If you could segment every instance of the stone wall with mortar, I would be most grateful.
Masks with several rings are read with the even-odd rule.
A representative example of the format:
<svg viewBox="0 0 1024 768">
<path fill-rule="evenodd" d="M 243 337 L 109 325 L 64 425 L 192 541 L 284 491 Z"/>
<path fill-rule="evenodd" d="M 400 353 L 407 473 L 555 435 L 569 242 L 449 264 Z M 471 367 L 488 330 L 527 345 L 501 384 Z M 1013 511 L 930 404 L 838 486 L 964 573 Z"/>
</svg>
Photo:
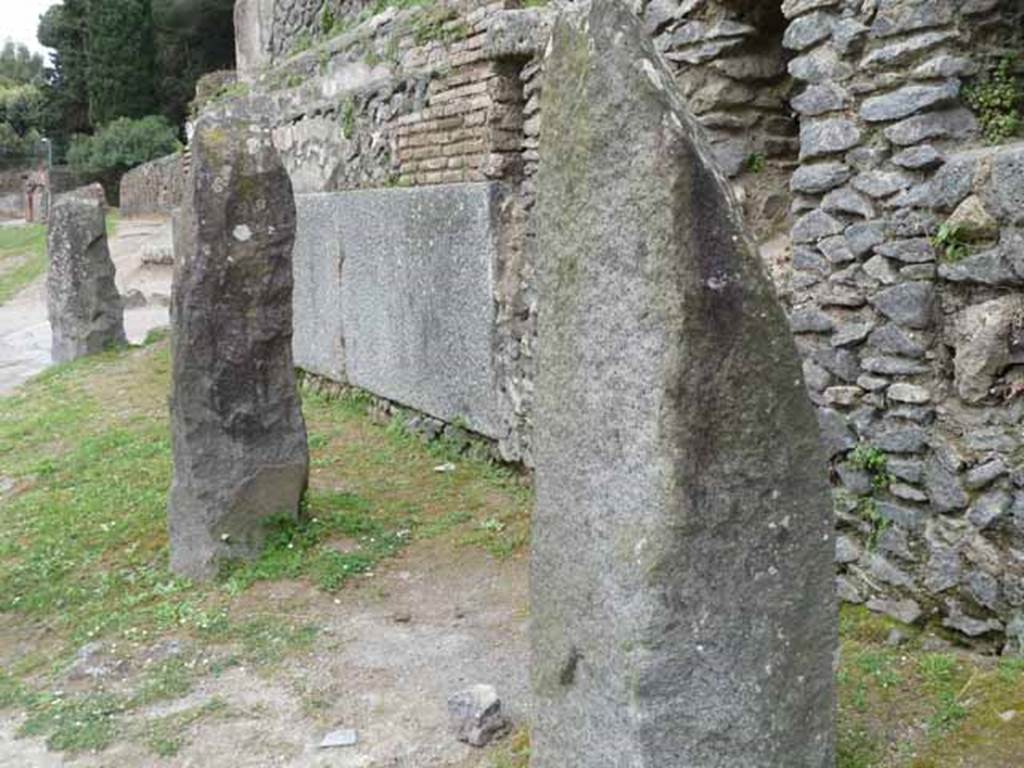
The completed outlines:
<svg viewBox="0 0 1024 768">
<path fill-rule="evenodd" d="M 791 310 L 791 324 L 805 359 L 805 374 L 832 457 L 839 527 L 840 595 L 909 621 L 935 620 L 970 637 L 1024 641 L 1024 438 L 1020 428 L 1019 369 L 1020 279 L 1012 266 L 1024 258 L 1020 201 L 1024 200 L 1024 142 L 993 146 L 984 141 L 976 116 L 966 108 L 962 87 L 1001 58 L 1024 51 L 1021 38 L 1023 7 L 1014 0 L 881 0 L 874 2 L 788 0 L 781 5 L 789 21 L 783 42 L 796 54 L 787 65 L 795 85 L 790 104 L 800 121 L 800 162 L 792 176 L 792 259 L 779 287 Z"/>
<path fill-rule="evenodd" d="M 839 587 L 842 598 L 913 621 L 936 621 L 982 641 L 1024 636 L 1024 437 L 1019 426 L 1024 393 L 1024 318 L 1019 307 L 1024 271 L 1024 145 L 988 145 L 960 90 L 1004 56 L 1022 51 L 1022 8 L 1016 0 L 649 0 L 634 4 L 702 125 L 758 236 L 805 361 L 805 374 L 830 450 L 839 526 Z M 340 34 L 322 35 L 323 3 L 277 0 L 266 69 L 245 74 L 252 90 L 214 109 L 243 103 L 276 121 L 276 138 L 299 192 L 480 181 L 496 181 L 505 188 L 494 283 L 494 367 L 503 415 L 502 456 L 529 463 L 535 351 L 534 187 L 540 132 L 540 74 L 551 8 L 516 9 L 514 2 L 422 6 L 346 17 Z M 957 236 L 939 248 L 931 240 L 950 219 Z"/>
<path fill-rule="evenodd" d="M 486 328 L 475 329 L 490 340 L 491 365 L 480 374 L 488 379 L 489 395 L 465 406 L 462 413 L 424 407 L 436 393 L 397 393 L 373 390 L 447 420 L 477 421 L 480 431 L 496 439 L 506 460 L 528 461 L 528 388 L 532 386 L 528 357 L 520 351 L 531 339 L 533 311 L 521 274 L 524 268 L 523 124 L 524 96 L 521 69 L 536 48 L 533 38 L 526 47 L 492 29 L 512 3 L 502 2 L 390 7 L 375 14 L 352 12 L 327 33 L 319 26 L 323 5 L 286 3 L 298 17 L 317 20 L 286 33 L 299 44 L 271 46 L 262 66 L 241 71 L 240 82 L 207 97 L 206 111 L 238 111 L 268 119 L 300 200 L 299 248 L 310 248 L 310 258 L 332 259 L 336 253 L 316 238 L 303 238 L 303 225 L 319 221 L 317 193 L 337 193 L 370 188 L 395 188 L 488 185 L 496 190 L 487 236 L 495 241 L 493 258 L 475 265 L 490 291 L 491 315 Z M 322 323 L 311 319 L 308 338 L 298 323 L 297 354 L 317 372 L 346 381 L 360 375 L 347 367 L 344 345 L 317 332 L 324 327 L 342 328 L 340 306 L 336 313 L 325 312 Z M 281 17 L 289 12 L 279 4 L 236 15 L 236 19 L 276 18 L 269 39 L 282 39 Z M 311 280 L 307 306 L 322 306 L 326 289 L 321 281 Z M 439 253 L 433 267 L 441 271 L 457 265 Z M 268 40 L 268 33 L 249 29 L 247 40 Z M 342 301 L 342 289 L 332 294 Z"/>
<path fill-rule="evenodd" d="M 123 216 L 134 216 L 152 214 L 167 214 L 180 205 L 183 192 L 183 156 L 176 153 L 139 166 L 125 173 L 120 182 L 120 209 Z"/>
</svg>

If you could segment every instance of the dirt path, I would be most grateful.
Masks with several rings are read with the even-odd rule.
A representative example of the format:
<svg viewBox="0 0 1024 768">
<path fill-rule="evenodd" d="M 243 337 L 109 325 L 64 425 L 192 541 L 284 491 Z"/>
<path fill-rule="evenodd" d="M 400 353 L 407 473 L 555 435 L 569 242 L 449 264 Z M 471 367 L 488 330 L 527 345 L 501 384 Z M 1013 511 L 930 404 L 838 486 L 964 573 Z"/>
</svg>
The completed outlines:
<svg viewBox="0 0 1024 768">
<path fill-rule="evenodd" d="M 132 290 L 142 291 L 147 305 L 126 309 L 125 324 L 129 341 L 136 343 L 142 341 L 151 329 L 167 325 L 171 277 L 171 266 L 142 265 L 142 253 L 145 248 L 169 248 L 171 244 L 171 227 L 168 219 L 126 219 L 120 221 L 116 235 L 110 241 L 111 254 L 117 270 L 117 285 L 123 295 Z M 46 308 L 45 277 L 28 286 L 10 301 L 0 306 L 0 394 L 7 392 L 50 365 L 50 334 Z"/>
<path fill-rule="evenodd" d="M 204 680 L 188 696 L 139 713 L 149 719 L 195 710 L 215 701 L 223 705 L 218 714 L 200 719 L 187 733 L 187 744 L 172 758 L 160 759 L 140 744 L 120 742 L 99 754 L 66 759 L 49 752 L 39 739 L 13 739 L 18 722 L 0 719 L 0 765 L 22 768 L 69 766 L 80 768 L 292 767 L 379 768 L 483 767 L 491 765 L 493 752 L 460 745 L 447 733 L 445 701 L 451 693 L 477 683 L 494 684 L 514 721 L 522 724 L 527 696 L 527 583 L 525 558 L 498 560 L 475 548 L 432 539 L 412 546 L 373 576 L 333 597 L 299 582 L 273 582 L 253 588 L 238 610 L 269 614 L 279 607 L 321 628 L 310 652 L 292 656 L 279 666 L 257 674 L 240 667 Z M 355 728 L 360 741 L 353 747 L 322 750 L 317 745 L 326 732 L 339 728 Z"/>
</svg>

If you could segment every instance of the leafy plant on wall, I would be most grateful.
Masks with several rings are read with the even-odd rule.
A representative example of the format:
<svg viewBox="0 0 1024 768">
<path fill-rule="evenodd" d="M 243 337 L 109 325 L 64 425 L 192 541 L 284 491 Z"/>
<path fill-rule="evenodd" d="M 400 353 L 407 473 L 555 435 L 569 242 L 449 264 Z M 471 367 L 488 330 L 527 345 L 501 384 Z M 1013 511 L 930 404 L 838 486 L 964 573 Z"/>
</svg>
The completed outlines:
<svg viewBox="0 0 1024 768">
<path fill-rule="evenodd" d="M 990 143 L 1002 143 L 1017 135 L 1024 124 L 1021 111 L 1024 106 L 1024 83 L 1016 72 L 1017 58 L 1010 56 L 1001 60 L 998 64 L 972 84 L 964 88 L 964 96 L 967 103 L 978 117 L 985 137 Z"/>
</svg>

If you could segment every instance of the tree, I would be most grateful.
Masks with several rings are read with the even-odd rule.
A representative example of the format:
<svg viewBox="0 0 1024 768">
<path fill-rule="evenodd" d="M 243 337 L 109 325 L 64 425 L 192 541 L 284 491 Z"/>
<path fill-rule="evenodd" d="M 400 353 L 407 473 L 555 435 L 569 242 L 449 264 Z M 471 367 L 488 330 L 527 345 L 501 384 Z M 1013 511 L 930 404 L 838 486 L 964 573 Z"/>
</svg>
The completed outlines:
<svg viewBox="0 0 1024 768">
<path fill-rule="evenodd" d="M 161 113 L 177 126 L 183 125 L 198 78 L 207 72 L 234 67 L 233 0 L 65 0 L 46 11 L 39 26 L 39 40 L 55 50 L 47 84 L 48 127 L 57 138 L 93 131 L 118 117 L 140 117 L 147 114 Z"/>
<path fill-rule="evenodd" d="M 8 124 L 18 135 L 23 136 L 31 130 L 39 130 L 43 127 L 45 106 L 43 93 L 40 88 L 34 85 L 20 85 L 7 88 L 0 87 L 0 123 Z"/>
<path fill-rule="evenodd" d="M 73 134 L 88 132 L 92 127 L 89 116 L 87 73 L 86 26 L 87 0 L 66 0 L 61 4 L 51 6 L 42 16 L 37 35 L 41 44 L 55 50 L 51 57 L 51 67 L 47 72 L 45 124 L 49 133 L 60 146 L 64 146 Z"/>
<path fill-rule="evenodd" d="M 234 68 L 235 61 L 233 14 L 234 0 L 178 0 L 174 2 L 153 2 L 153 10 L 157 47 L 157 90 L 160 101 L 160 112 L 175 124 L 181 125 L 187 116 L 189 105 L 194 97 L 196 83 L 201 76 L 212 71 Z"/>
<path fill-rule="evenodd" d="M 41 85 L 45 78 L 45 65 L 42 55 L 34 54 L 23 44 L 16 44 L 9 40 L 0 49 L 0 88 L 18 85 Z"/>
<path fill-rule="evenodd" d="M 159 116 L 148 116 L 140 119 L 118 118 L 92 136 L 75 136 L 68 152 L 69 163 L 76 169 L 88 175 L 100 175 L 110 173 L 122 173 L 131 168 L 182 149 L 175 130 L 165 119 Z"/>
<path fill-rule="evenodd" d="M 42 57 L 29 51 L 27 47 L 8 41 L 0 50 L 0 161 L 23 163 L 26 156 L 34 155 L 39 144 L 40 132 L 45 120 L 45 106 L 43 93 L 40 87 L 43 81 L 43 64 Z"/>
<path fill-rule="evenodd" d="M 0 168 L 5 165 L 4 161 L 15 158 L 15 162 L 24 163 L 25 158 L 34 155 L 38 146 L 40 135 L 33 129 L 23 135 L 16 132 L 9 123 L 0 122 Z"/>
<path fill-rule="evenodd" d="M 86 75 L 89 103 L 89 118 L 93 126 L 100 126 L 120 117 L 139 118 L 159 110 L 155 92 L 155 54 L 151 0 L 87 0 L 86 33 Z"/>
</svg>

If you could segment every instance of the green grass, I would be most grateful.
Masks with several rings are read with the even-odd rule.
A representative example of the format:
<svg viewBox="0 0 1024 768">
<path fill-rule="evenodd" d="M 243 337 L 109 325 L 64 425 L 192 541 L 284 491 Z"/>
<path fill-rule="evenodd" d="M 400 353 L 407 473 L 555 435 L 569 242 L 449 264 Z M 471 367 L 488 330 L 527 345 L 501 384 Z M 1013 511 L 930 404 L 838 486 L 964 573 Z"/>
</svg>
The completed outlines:
<svg viewBox="0 0 1024 768">
<path fill-rule="evenodd" d="M 0 473 L 16 487 L 0 503 L 0 708 L 23 712 L 22 734 L 44 737 L 52 748 L 71 752 L 102 749 L 117 740 L 134 740 L 164 758 L 178 753 L 197 719 L 225 715 L 223 702 L 201 702 L 177 715 L 146 717 L 153 704 L 196 694 L 198 681 L 239 666 L 273 674 L 283 660 L 309 652 L 325 640 L 302 606 L 268 601 L 266 591 L 285 581 L 311 593 L 334 593 L 367 580 L 392 557 L 421 539 L 445 539 L 456 547 L 480 547 L 499 557 L 523 557 L 532 495 L 516 474 L 480 459 L 476 449 L 457 439 L 426 444 L 403 428 L 407 413 L 382 423 L 367 415 L 371 400 L 356 393 L 332 399 L 305 391 L 304 406 L 311 446 L 311 481 L 303 522 L 272 521 L 263 555 L 253 562 L 227 564 L 216 582 L 198 585 L 168 573 L 165 502 L 171 471 L 166 404 L 169 363 L 165 336 L 156 333 L 145 348 L 116 350 L 49 371 L 0 403 Z M 838 768 L 1009 768 L 1024 750 L 1024 660 L 985 658 L 950 649 L 939 654 L 925 649 L 921 632 L 856 607 L 841 611 Z M 128 649 L 150 648 L 171 638 L 182 641 L 180 654 L 137 668 L 128 686 L 111 691 L 66 687 L 64 675 L 80 646 L 94 640 Z M 520 729 L 489 756 L 493 768 L 521 768 L 528 763 L 529 735 Z M 23 633 L 47 625 L 46 639 L 24 653 Z M 885 641 L 895 627 L 908 637 L 906 644 L 891 648 Z M 451 462 L 455 472 L 435 472 L 436 466 Z"/>
<path fill-rule="evenodd" d="M 30 224 L 18 227 L 8 227 L 0 228 L 0 305 L 4 304 L 24 288 L 42 276 L 46 271 L 47 264 L 46 249 L 46 227 L 40 224 Z M 112 237 L 116 233 L 119 222 L 119 211 L 111 210 L 107 217 L 107 227 L 108 237 Z"/>
<path fill-rule="evenodd" d="M 44 225 L 31 224 L 26 226 L 0 228 L 0 304 L 6 303 L 23 288 L 42 275 L 46 268 L 46 237 Z"/>
<path fill-rule="evenodd" d="M 953 648 L 940 654 L 923 648 L 921 630 L 905 627 L 858 607 L 844 606 L 841 616 L 842 649 L 839 676 L 839 768 L 952 768 L 969 765 L 973 768 L 1010 768 L 1019 764 L 1014 755 L 1024 754 L 1024 729 L 1019 728 L 1024 712 L 1024 660 L 1000 660 L 962 653 Z M 884 642 L 893 628 L 899 628 L 909 639 L 899 647 L 891 647 Z M 1008 711 L 1018 711 L 1015 719 L 1005 722 L 999 715 Z"/>
<path fill-rule="evenodd" d="M 45 737 L 52 748 L 73 752 L 100 749 L 119 738 L 143 739 L 159 754 L 170 754 L 179 742 L 168 730 L 177 720 L 167 721 L 158 735 L 144 736 L 126 724 L 154 702 L 183 697 L 199 679 L 238 665 L 270 669 L 290 655 L 307 652 L 318 638 L 318 627 L 304 616 L 262 608 L 254 588 L 265 582 L 298 579 L 314 590 L 336 592 L 354 580 L 370 578 L 382 562 L 418 539 L 449 537 L 454 545 L 479 545 L 507 557 L 519 554 L 516 542 L 525 542 L 529 494 L 515 475 L 464 453 L 461 446 L 444 443 L 428 446 L 393 422 L 379 425 L 367 417 L 368 399 L 355 394 L 333 400 L 306 391 L 304 405 L 311 445 L 311 483 L 303 522 L 272 520 L 263 554 L 252 563 L 228 563 L 215 583 L 197 584 L 169 573 L 166 528 L 166 494 L 172 472 L 165 397 L 169 386 L 168 346 L 164 335 L 155 333 L 145 348 L 114 350 L 47 371 L 10 397 L 0 399 L 0 475 L 14 482 L 15 490 L 0 502 L 0 706 L 27 712 L 23 734 Z M 76 650 L 93 640 L 143 649 L 168 638 L 185 638 L 196 650 L 150 667 L 133 682 L 133 690 L 115 695 L 81 691 L 53 697 Z M 9 655 L 20 630 L 43 622 L 49 627 L 48 641 L 29 654 Z M 457 464 L 456 472 L 438 474 L 433 468 L 447 460 Z"/>
</svg>

